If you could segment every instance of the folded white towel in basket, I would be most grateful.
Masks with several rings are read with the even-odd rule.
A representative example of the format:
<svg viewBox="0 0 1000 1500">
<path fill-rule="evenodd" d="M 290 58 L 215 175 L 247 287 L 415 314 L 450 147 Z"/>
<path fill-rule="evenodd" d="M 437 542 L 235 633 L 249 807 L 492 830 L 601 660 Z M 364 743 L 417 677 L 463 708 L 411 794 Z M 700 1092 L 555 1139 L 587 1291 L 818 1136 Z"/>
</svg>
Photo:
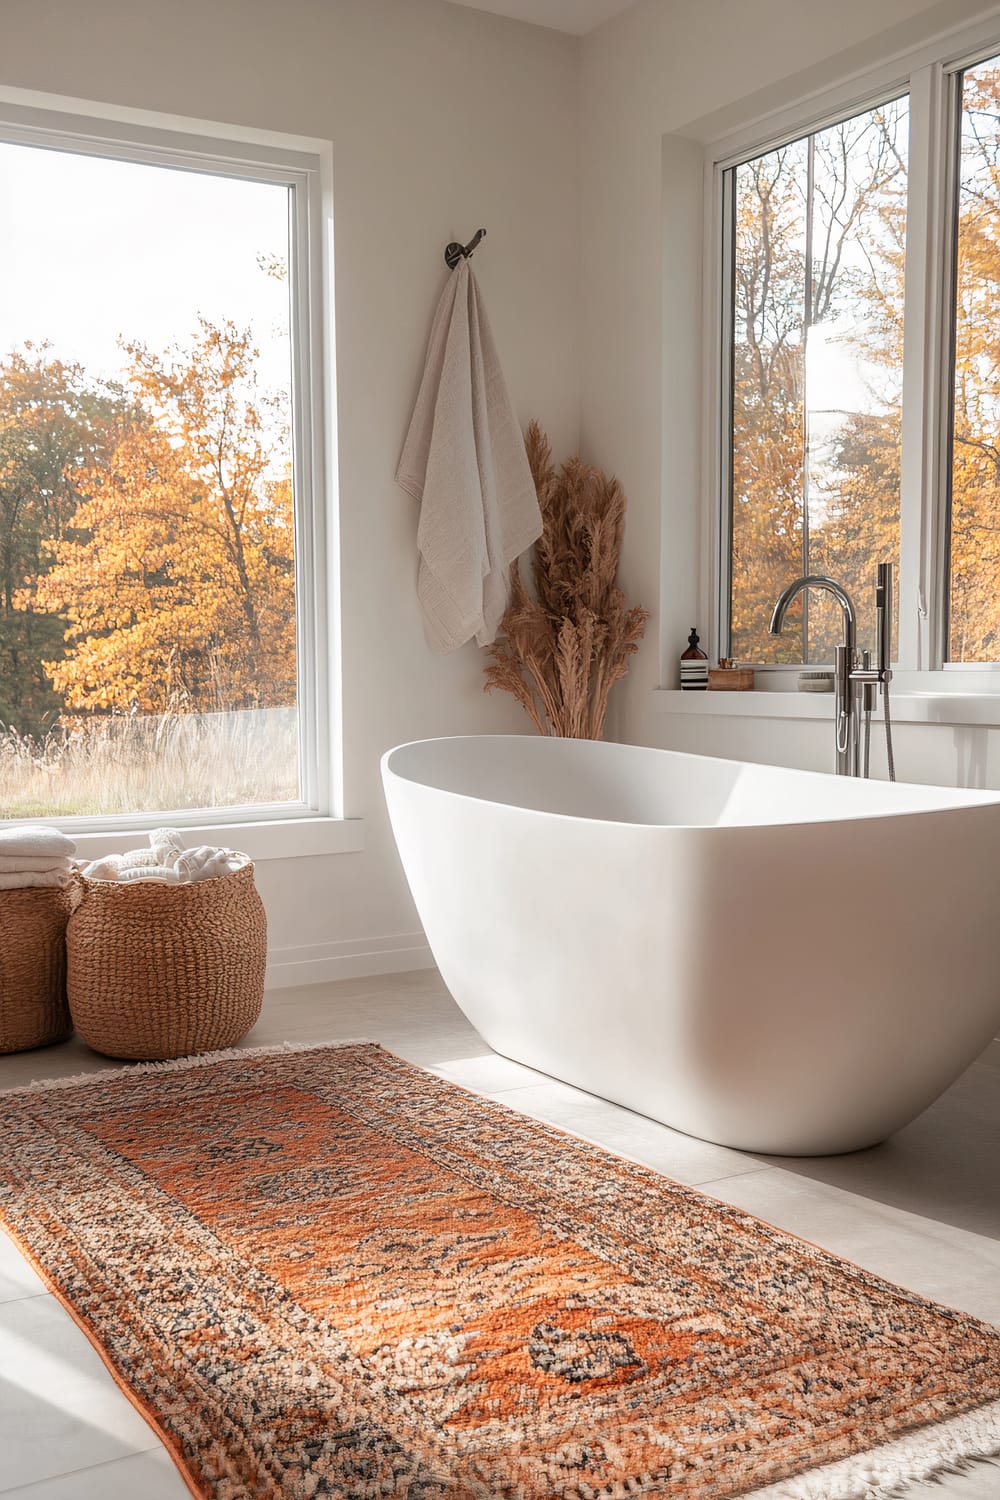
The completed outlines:
<svg viewBox="0 0 1000 1500">
<path fill-rule="evenodd" d="M 174 867 L 181 879 L 188 881 L 200 881 L 231 873 L 235 866 L 230 859 L 228 851 L 210 846 L 200 846 L 185 851 L 178 856 Z"/>
<path fill-rule="evenodd" d="M 61 887 L 67 885 L 71 878 L 71 871 L 42 871 L 0 872 L 0 890 L 9 890 L 27 888 Z"/>
<path fill-rule="evenodd" d="M 180 883 L 181 878 L 175 869 L 160 865 L 132 865 L 121 869 L 117 877 L 118 881 L 122 883 L 130 883 L 149 880 L 165 883 Z"/>
<path fill-rule="evenodd" d="M 0 874 L 31 872 L 35 873 L 55 871 L 68 872 L 71 868 L 71 862 L 68 857 L 63 857 L 50 855 L 36 856 L 21 855 L 17 856 L 0 855 Z"/>
<path fill-rule="evenodd" d="M 52 856 L 69 857 L 75 852 L 76 844 L 59 830 L 41 825 L 24 825 L 0 829 L 0 855 L 10 858 L 23 856 L 32 857 Z"/>
<path fill-rule="evenodd" d="M 163 868 L 173 861 L 161 860 L 156 849 L 150 848 L 138 848 L 119 854 L 105 857 L 106 861 L 113 862 L 120 875 L 131 868 L 146 868 L 150 867 Z"/>
</svg>

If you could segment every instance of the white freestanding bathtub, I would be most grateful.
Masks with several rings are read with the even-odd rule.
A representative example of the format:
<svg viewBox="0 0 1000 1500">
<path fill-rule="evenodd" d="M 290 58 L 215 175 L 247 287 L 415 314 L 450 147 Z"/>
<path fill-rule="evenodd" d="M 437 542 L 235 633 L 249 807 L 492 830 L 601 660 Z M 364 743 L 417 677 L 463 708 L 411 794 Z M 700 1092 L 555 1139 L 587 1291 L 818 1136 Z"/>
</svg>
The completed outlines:
<svg viewBox="0 0 1000 1500">
<path fill-rule="evenodd" d="M 418 742 L 395 748 L 382 759 L 384 786 L 399 851 L 430 946 L 449 991 L 485 1040 L 498 1052 L 701 1138 L 756 1152 L 805 1155 L 847 1152 L 877 1143 L 925 1109 L 971 1062 L 1000 1028 L 1000 793 L 877 783 L 614 744 L 548 738 L 483 736 Z"/>
</svg>

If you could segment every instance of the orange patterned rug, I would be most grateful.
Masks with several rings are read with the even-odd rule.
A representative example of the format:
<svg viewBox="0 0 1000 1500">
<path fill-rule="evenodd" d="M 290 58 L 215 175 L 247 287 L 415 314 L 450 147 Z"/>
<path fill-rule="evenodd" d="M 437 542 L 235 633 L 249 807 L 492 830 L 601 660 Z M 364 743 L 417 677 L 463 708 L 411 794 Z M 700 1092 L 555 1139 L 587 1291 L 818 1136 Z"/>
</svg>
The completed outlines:
<svg viewBox="0 0 1000 1500">
<path fill-rule="evenodd" d="M 215 1500 L 377 1500 L 625 1500 L 636 1495 L 711 1500 L 758 1493 L 798 1500 L 896 1494 L 897 1484 L 1000 1451 L 1000 1331 L 928 1302 L 727 1206 L 456 1087 L 369 1044 L 236 1054 L 110 1073 L 0 1094 L 0 1211 L 5 1225 L 102 1353 L 112 1372 L 162 1436 L 194 1493 Z"/>
</svg>

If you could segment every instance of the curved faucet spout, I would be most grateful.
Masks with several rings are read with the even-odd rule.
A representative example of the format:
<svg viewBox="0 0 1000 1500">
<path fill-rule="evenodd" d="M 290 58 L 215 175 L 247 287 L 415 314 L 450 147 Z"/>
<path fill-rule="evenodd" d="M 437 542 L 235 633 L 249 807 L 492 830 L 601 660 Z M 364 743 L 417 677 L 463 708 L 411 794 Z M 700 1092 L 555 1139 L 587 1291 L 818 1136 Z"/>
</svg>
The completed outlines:
<svg viewBox="0 0 1000 1500">
<path fill-rule="evenodd" d="M 795 580 L 782 591 L 775 604 L 769 628 L 771 635 L 779 635 L 782 630 L 787 609 L 796 596 L 808 587 L 815 587 L 831 594 L 838 600 L 844 613 L 845 627 L 845 644 L 852 645 L 856 632 L 856 611 L 853 601 L 843 586 L 825 575 L 805 575 Z"/>
<path fill-rule="evenodd" d="M 798 594 L 811 587 L 830 594 L 840 604 L 843 620 L 843 640 L 835 651 L 834 680 L 835 766 L 838 774 L 857 776 L 861 774 L 859 753 L 860 725 L 863 700 L 866 727 L 865 776 L 869 775 L 867 754 L 868 736 L 876 687 L 886 694 L 892 674 L 890 668 L 893 564 L 878 565 L 876 591 L 876 651 L 874 664 L 871 652 L 865 651 L 860 658 L 856 647 L 857 631 L 856 610 L 851 596 L 843 586 L 826 575 L 807 575 L 797 578 L 782 591 L 774 606 L 769 628 L 772 635 L 780 636 L 788 607 Z M 889 716 L 886 699 L 886 723 L 888 736 Z M 894 777 L 890 750 L 890 780 Z"/>
<path fill-rule="evenodd" d="M 799 593 L 812 587 L 830 594 L 840 603 L 843 619 L 843 643 L 837 647 L 834 680 L 835 701 L 834 708 L 836 740 L 836 769 L 838 774 L 859 775 L 857 718 L 858 712 L 853 677 L 856 667 L 856 611 L 851 597 L 843 586 L 825 575 L 805 575 L 795 580 L 782 591 L 774 607 L 770 624 L 770 634 L 780 635 L 788 606 Z"/>
</svg>

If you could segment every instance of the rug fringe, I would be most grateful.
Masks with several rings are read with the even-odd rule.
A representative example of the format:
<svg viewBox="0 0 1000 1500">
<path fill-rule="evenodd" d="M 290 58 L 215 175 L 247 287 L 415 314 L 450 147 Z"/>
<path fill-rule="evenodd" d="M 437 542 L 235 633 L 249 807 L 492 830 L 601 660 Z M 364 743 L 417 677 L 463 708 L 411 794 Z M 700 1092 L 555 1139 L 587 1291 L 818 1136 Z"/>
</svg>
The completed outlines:
<svg viewBox="0 0 1000 1500">
<path fill-rule="evenodd" d="M 781 1481 L 746 1496 L 746 1500 L 893 1500 L 912 1495 L 912 1485 L 933 1485 L 949 1474 L 964 1474 L 1000 1462 L 1000 1400 L 942 1422 L 929 1424 L 895 1441 Z"/>
<path fill-rule="evenodd" d="M 360 1046 L 383 1047 L 369 1037 L 311 1042 L 285 1042 L 250 1048 L 233 1047 L 195 1056 L 157 1061 L 122 1062 L 120 1066 L 103 1068 L 52 1079 L 42 1079 L 0 1090 L 0 1096 L 4 1098 L 130 1078 L 146 1074 L 179 1071 L 207 1066 L 220 1062 L 272 1055 Z"/>
</svg>

